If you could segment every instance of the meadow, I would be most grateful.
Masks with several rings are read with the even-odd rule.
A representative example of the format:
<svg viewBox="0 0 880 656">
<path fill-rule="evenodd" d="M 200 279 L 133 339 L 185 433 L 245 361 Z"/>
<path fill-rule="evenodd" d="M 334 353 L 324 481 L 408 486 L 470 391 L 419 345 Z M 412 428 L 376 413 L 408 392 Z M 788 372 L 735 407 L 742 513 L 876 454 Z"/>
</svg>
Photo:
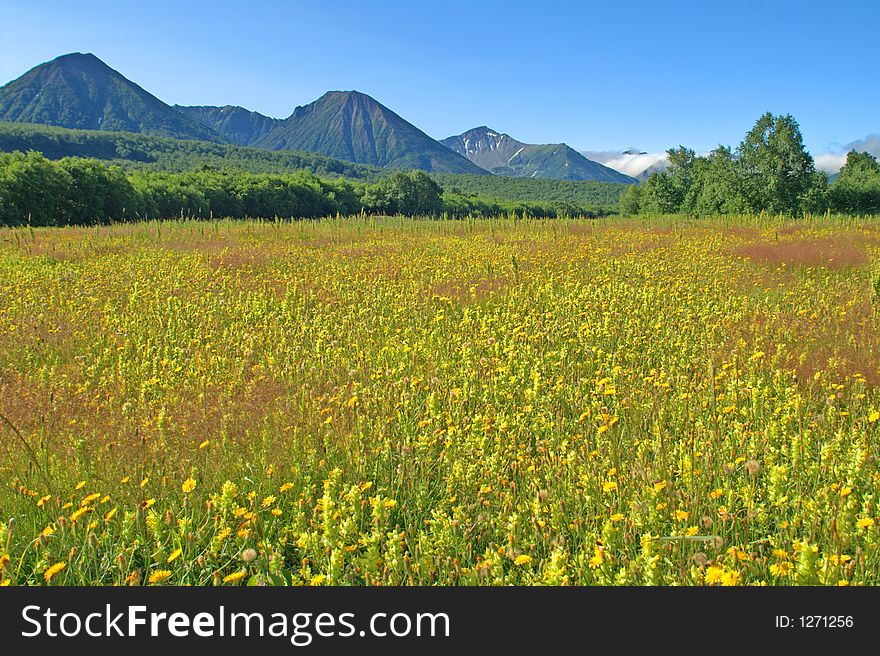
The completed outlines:
<svg viewBox="0 0 880 656">
<path fill-rule="evenodd" d="M 827 216 L 794 220 L 763 218 L 687 221 L 672 218 L 442 221 L 395 218 L 359 218 L 289 222 L 156 222 L 87 227 L 0 230 L 0 585 L 281 585 L 873 585 L 880 582 L 880 337 L 880 222 Z"/>
</svg>

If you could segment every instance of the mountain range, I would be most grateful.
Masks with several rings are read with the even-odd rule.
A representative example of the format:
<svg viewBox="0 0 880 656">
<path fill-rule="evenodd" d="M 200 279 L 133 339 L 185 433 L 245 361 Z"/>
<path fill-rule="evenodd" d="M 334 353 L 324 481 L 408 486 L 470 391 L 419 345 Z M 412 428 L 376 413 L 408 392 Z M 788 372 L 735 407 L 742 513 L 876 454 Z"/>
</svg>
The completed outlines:
<svg viewBox="0 0 880 656">
<path fill-rule="evenodd" d="M 515 140 L 509 135 L 492 130 L 484 125 L 459 135 L 448 137 L 440 142 L 479 166 L 497 175 L 513 177 L 534 177 L 570 180 L 590 180 L 625 183 L 633 183 L 634 179 L 592 160 L 565 144 L 528 144 Z"/>
<path fill-rule="evenodd" d="M 73 53 L 42 63 L 0 89 L 0 121 L 39 124 L 87 130 L 140 133 L 145 135 L 256 147 L 276 151 L 289 150 L 313 152 L 341 160 L 395 169 L 419 169 L 431 172 L 635 183 L 635 179 L 591 160 L 565 144 L 526 144 L 484 126 L 438 142 L 373 98 L 357 91 L 330 91 L 308 105 L 297 107 L 287 119 L 272 118 L 237 106 L 173 106 L 166 104 L 91 54 Z"/>
</svg>

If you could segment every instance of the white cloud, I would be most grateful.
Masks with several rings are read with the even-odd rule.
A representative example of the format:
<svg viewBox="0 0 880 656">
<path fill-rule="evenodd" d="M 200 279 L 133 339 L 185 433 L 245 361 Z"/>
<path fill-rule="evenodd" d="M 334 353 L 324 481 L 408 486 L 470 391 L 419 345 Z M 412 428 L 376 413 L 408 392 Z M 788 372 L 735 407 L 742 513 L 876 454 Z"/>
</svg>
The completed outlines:
<svg viewBox="0 0 880 656">
<path fill-rule="evenodd" d="M 831 152 L 821 153 L 814 156 L 814 160 L 818 169 L 830 173 L 837 173 L 846 161 L 846 154 L 853 150 L 860 152 L 867 152 L 873 155 L 880 157 L 880 134 L 875 133 L 868 135 L 862 139 L 851 142 L 841 149 L 836 149 Z"/>
<path fill-rule="evenodd" d="M 880 157 L 880 134 L 875 133 L 866 136 L 865 138 L 852 142 L 846 146 L 846 150 L 856 150 L 860 152 L 867 152 L 873 155 Z"/>
<path fill-rule="evenodd" d="M 838 172 L 845 162 L 846 158 L 846 154 L 836 153 L 821 153 L 814 156 L 816 168 L 827 173 L 832 174 Z"/>
<path fill-rule="evenodd" d="M 585 156 L 627 175 L 637 176 L 648 168 L 655 167 L 662 170 L 668 163 L 667 153 L 645 153 L 631 148 L 625 151 L 581 151 Z M 874 133 L 827 152 L 814 155 L 816 168 L 830 174 L 838 172 L 845 162 L 847 153 L 852 150 L 867 152 L 880 158 L 880 133 Z M 708 153 L 699 153 L 701 157 Z"/>
<path fill-rule="evenodd" d="M 584 155 L 591 160 L 596 161 L 627 175 L 636 176 L 652 166 L 666 162 L 668 157 L 665 152 L 655 153 L 629 152 L 635 149 L 631 149 L 625 152 L 613 151 L 583 151 Z"/>
</svg>

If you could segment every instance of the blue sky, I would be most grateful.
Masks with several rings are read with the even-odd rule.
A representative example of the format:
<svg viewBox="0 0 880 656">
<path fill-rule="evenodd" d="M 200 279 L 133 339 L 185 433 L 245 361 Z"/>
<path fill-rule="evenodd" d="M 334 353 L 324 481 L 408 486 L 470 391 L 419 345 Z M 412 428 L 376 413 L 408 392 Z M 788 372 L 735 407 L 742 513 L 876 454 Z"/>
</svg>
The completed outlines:
<svg viewBox="0 0 880 656">
<path fill-rule="evenodd" d="M 321 1 L 177 2 L 26 1 L 0 0 L 0 84 L 15 78 L 38 63 L 72 51 L 91 52 L 166 102 L 185 104 L 236 104 L 281 118 L 330 89 L 356 89 L 370 94 L 437 139 L 485 124 L 529 143 L 563 142 L 590 151 L 618 151 L 631 146 L 654 152 L 682 143 L 702 152 L 722 143 L 736 145 L 762 112 L 792 113 L 799 122 L 812 153 L 840 152 L 846 144 L 880 131 L 880 87 L 877 83 L 879 2 L 852 1 L 814 3 L 809 1 L 655 2 L 477 2 L 362 2 Z"/>
</svg>

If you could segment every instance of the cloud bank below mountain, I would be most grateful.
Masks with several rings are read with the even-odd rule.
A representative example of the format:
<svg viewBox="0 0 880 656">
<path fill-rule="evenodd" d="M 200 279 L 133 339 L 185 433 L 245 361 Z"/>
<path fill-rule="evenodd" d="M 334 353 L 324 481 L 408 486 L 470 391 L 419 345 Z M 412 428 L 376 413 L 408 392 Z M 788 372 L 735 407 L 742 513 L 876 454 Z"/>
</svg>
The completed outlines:
<svg viewBox="0 0 880 656">
<path fill-rule="evenodd" d="M 631 148 L 624 151 L 581 151 L 586 157 L 627 175 L 635 177 L 652 167 L 656 170 L 662 170 L 668 163 L 666 152 L 654 153 L 644 152 Z M 816 168 L 829 174 L 837 173 L 845 163 L 847 153 L 853 150 L 860 152 L 867 152 L 880 159 L 880 133 L 872 133 L 863 138 L 851 142 L 842 147 L 836 148 L 814 155 Z"/>
</svg>

